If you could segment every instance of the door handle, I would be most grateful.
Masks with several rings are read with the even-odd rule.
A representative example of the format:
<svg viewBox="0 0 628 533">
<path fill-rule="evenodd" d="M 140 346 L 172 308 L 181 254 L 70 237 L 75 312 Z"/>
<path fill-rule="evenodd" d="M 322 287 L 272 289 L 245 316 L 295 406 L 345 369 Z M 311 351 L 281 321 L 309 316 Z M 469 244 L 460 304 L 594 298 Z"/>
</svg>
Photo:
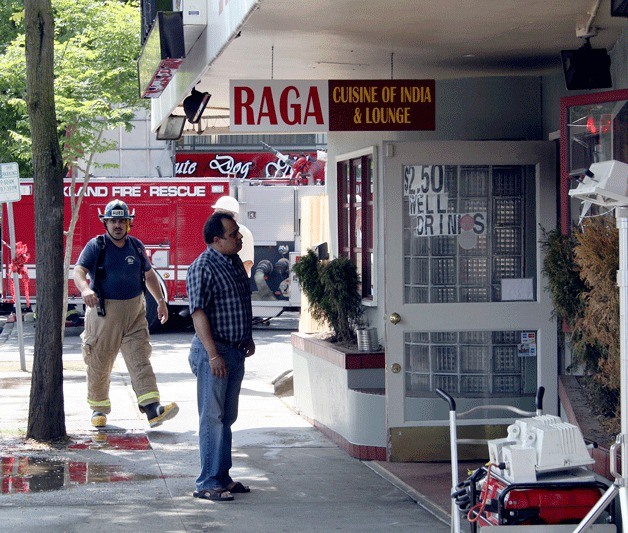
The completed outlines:
<svg viewBox="0 0 628 533">
<path fill-rule="evenodd" d="M 401 320 L 401 316 L 398 313 L 394 312 L 392 313 L 391 313 L 389 317 L 389 321 L 394 325 L 398 324 Z"/>
</svg>

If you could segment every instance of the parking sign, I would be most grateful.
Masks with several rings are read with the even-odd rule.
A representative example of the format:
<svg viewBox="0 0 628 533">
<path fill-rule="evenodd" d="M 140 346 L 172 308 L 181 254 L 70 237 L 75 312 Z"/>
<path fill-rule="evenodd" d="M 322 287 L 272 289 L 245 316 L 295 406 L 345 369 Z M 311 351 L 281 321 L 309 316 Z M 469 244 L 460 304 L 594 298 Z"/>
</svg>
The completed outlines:
<svg viewBox="0 0 628 533">
<path fill-rule="evenodd" d="M 19 168 L 17 163 L 0 163 L 0 202 L 13 202 L 21 200 L 21 194 L 19 182 Z"/>
</svg>

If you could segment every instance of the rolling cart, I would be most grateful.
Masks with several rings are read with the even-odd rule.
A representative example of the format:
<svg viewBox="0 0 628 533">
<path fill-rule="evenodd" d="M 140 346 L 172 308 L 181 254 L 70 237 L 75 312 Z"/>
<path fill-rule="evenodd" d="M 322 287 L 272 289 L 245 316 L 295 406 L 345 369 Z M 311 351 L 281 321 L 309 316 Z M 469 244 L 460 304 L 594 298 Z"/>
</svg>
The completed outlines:
<svg viewBox="0 0 628 533">
<path fill-rule="evenodd" d="M 525 411 L 511 405 L 481 405 L 457 414 L 455 400 L 441 388 L 435 390 L 449 405 L 450 442 L 452 473 L 451 533 L 460 533 L 462 520 L 468 523 L 471 533 L 500 533 L 510 531 L 570 533 L 595 505 L 609 485 L 598 480 L 587 466 L 594 462 L 579 429 L 555 416 L 542 414 L 544 387 L 537 390 L 535 411 Z M 488 440 L 480 439 L 458 439 L 457 434 L 458 419 L 468 418 L 479 411 L 500 411 L 526 417 L 515 421 L 509 426 L 506 438 Z M 458 444 L 488 444 L 489 461 L 486 465 L 472 472 L 468 478 L 459 483 Z M 614 520 L 614 509 L 612 505 L 602 519 L 604 523 L 592 524 L 588 530 L 592 532 L 618 532 Z"/>
</svg>

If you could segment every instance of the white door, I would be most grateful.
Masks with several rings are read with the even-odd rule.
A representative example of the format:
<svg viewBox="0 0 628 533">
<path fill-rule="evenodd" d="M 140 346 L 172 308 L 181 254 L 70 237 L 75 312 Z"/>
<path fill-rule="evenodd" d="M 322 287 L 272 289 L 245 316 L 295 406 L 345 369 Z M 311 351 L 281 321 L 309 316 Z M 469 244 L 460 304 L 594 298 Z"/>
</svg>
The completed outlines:
<svg viewBox="0 0 628 533">
<path fill-rule="evenodd" d="M 438 387 L 455 397 L 458 412 L 478 404 L 509 404 L 532 410 L 538 385 L 546 386 L 545 412 L 557 412 L 556 330 L 551 303 L 542 278 L 541 228 L 553 229 L 556 218 L 556 181 L 553 144 L 546 142 L 416 142 L 385 144 L 383 168 L 385 277 L 387 418 L 391 460 L 444 460 L 448 450 L 448 405 L 434 391 Z M 483 431 L 497 420 L 474 420 Z"/>
</svg>

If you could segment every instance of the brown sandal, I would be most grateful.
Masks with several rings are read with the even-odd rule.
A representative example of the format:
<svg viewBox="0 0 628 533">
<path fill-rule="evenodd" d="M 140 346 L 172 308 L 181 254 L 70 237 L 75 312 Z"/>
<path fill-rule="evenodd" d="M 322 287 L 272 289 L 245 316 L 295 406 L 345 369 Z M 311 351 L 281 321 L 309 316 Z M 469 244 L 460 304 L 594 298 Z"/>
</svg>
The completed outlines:
<svg viewBox="0 0 628 533">
<path fill-rule="evenodd" d="M 240 482 L 233 482 L 229 488 L 227 490 L 232 493 L 234 494 L 239 493 L 249 493 L 250 491 L 250 487 L 244 485 Z"/>
<path fill-rule="evenodd" d="M 193 497 L 203 499 L 214 501 L 230 501 L 234 499 L 234 498 L 230 491 L 226 489 L 205 489 L 207 490 L 195 491 L 194 490 Z"/>
</svg>

